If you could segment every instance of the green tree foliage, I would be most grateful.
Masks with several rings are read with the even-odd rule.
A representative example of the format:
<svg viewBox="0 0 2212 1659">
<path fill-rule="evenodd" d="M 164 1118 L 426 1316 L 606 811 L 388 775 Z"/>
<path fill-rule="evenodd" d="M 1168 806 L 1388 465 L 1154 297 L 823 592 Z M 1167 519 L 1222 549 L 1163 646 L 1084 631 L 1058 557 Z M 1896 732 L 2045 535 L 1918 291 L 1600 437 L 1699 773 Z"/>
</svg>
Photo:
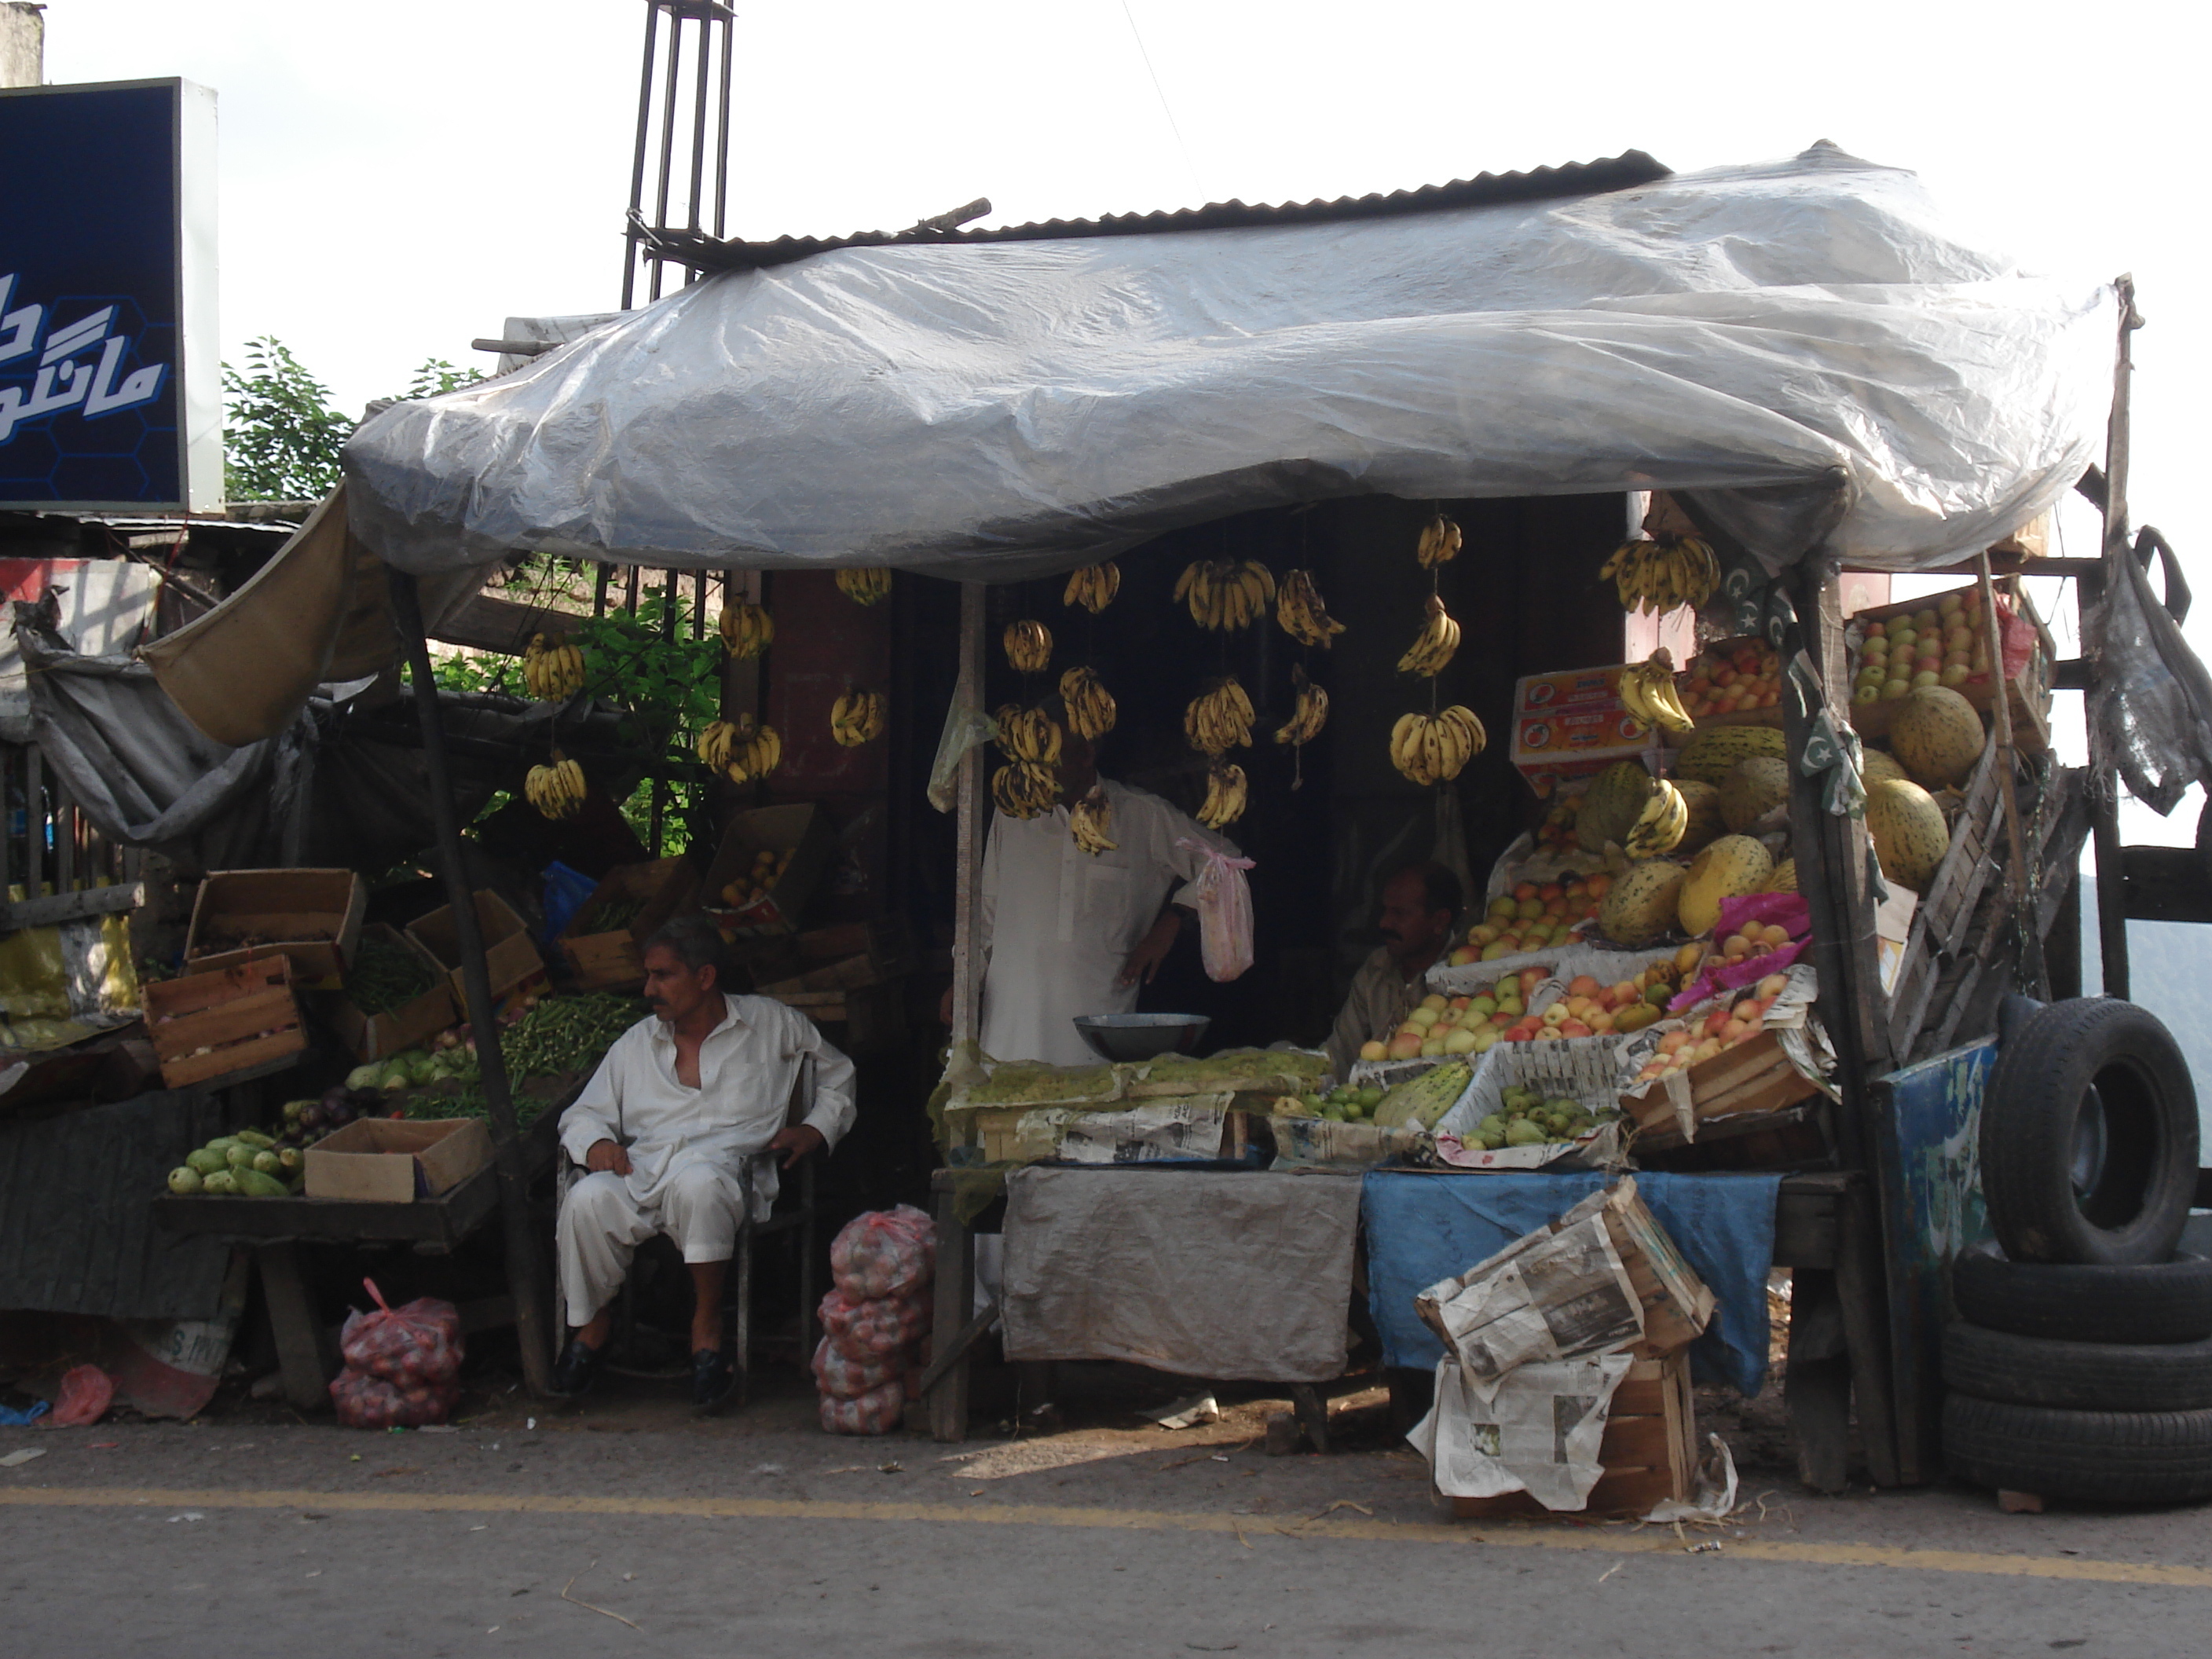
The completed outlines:
<svg viewBox="0 0 2212 1659">
<path fill-rule="evenodd" d="M 225 398 L 226 496 L 232 501 L 312 501 L 327 495 L 340 478 L 339 453 L 356 422 L 331 405 L 330 390 L 273 336 L 248 342 L 245 372 L 226 362 L 222 372 Z M 414 370 L 398 401 L 441 395 L 483 378 L 477 370 L 459 368 L 443 359 L 429 358 Z"/>
</svg>

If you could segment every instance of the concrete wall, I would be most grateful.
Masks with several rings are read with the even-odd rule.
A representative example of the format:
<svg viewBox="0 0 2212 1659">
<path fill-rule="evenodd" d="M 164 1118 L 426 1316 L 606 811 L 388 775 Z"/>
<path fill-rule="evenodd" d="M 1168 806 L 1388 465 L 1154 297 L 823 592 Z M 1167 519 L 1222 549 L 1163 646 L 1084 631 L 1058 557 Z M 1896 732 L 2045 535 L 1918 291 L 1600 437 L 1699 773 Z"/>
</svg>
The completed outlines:
<svg viewBox="0 0 2212 1659">
<path fill-rule="evenodd" d="M 43 84 L 43 6 L 26 0 L 0 0 L 0 88 L 33 87 Z"/>
</svg>

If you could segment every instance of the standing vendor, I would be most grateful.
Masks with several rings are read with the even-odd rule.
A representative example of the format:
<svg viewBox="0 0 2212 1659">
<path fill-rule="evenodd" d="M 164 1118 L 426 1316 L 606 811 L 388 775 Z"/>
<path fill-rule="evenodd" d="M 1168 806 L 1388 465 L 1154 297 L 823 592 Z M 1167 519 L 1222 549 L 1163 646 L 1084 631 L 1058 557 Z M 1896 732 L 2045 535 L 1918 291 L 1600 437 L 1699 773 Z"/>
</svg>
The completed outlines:
<svg viewBox="0 0 2212 1659">
<path fill-rule="evenodd" d="M 1152 981 L 1173 946 L 1194 901 L 1188 884 L 1206 866 L 1205 846 L 1236 857 L 1237 848 L 1158 796 L 1098 775 L 1096 744 L 1069 730 L 1064 708 L 1054 697 L 1045 707 L 1064 733 L 1058 775 L 1060 798 L 1053 811 L 1026 820 L 994 812 L 981 872 L 983 981 L 981 1047 L 991 1058 L 1080 1066 L 1097 1060 L 1072 1023 L 1079 1016 L 1133 1012 L 1141 982 Z M 1069 806 L 1100 787 L 1109 808 L 1104 836 L 1115 847 L 1094 855 L 1080 849 L 1071 834 Z M 942 1014 L 950 1023 L 950 991 Z"/>
<path fill-rule="evenodd" d="M 1379 926 L 1384 939 L 1357 971 L 1327 1046 L 1334 1075 L 1344 1079 L 1365 1042 L 1388 1039 L 1424 996 L 1425 971 L 1449 949 L 1463 896 L 1458 875 L 1441 864 L 1428 862 L 1400 868 L 1383 883 Z"/>
</svg>

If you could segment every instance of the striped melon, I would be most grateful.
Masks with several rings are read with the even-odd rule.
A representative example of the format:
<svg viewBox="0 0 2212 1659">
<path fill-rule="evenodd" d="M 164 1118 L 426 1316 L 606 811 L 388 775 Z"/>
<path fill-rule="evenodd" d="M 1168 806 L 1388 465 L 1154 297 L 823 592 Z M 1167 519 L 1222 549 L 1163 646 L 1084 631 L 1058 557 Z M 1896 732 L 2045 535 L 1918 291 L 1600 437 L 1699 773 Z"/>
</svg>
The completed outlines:
<svg viewBox="0 0 2212 1659">
<path fill-rule="evenodd" d="M 1732 834 L 1712 843 L 1692 860 L 1679 893 L 1676 913 L 1683 932 L 1694 939 L 1711 933 L 1717 922 L 1721 903 L 1727 898 L 1759 891 L 1772 874 L 1773 860 L 1763 844 L 1753 837 Z"/>
<path fill-rule="evenodd" d="M 1973 769 L 1984 747 L 1984 735 L 1980 716 L 1971 703 L 1957 692 L 1943 686 L 1923 686 L 1913 690 L 1893 715 L 1889 735 L 1893 753 L 1911 779 L 1929 790 L 1962 785 Z"/>
<path fill-rule="evenodd" d="M 1949 848 L 1948 830 L 1941 808 L 1928 791 L 1909 780 L 1892 780 L 1873 786 L 1868 795 L 1865 819 L 1885 878 L 1917 892 L 1924 892 Z"/>
<path fill-rule="evenodd" d="M 1666 936 L 1675 921 L 1678 899 L 1685 878 L 1684 866 L 1666 860 L 1650 860 L 1633 865 L 1613 881 L 1601 904 L 1598 918 L 1600 930 L 1608 940 L 1629 948 L 1643 948 Z"/>
<path fill-rule="evenodd" d="M 1583 852 L 1601 853 L 1607 842 L 1621 843 L 1648 804 L 1656 786 L 1654 779 L 1640 762 L 1626 759 L 1609 767 L 1592 779 L 1583 794 L 1576 821 L 1576 836 Z"/>
<path fill-rule="evenodd" d="M 1741 831 L 1789 800 L 1790 769 L 1786 760 L 1762 755 L 1737 763 L 1719 788 L 1720 808 L 1728 830 Z"/>
<path fill-rule="evenodd" d="M 1870 748 L 1862 750 L 1861 771 L 1863 781 L 1869 789 L 1875 782 L 1905 779 L 1908 775 L 1893 756 L 1883 750 Z"/>
<path fill-rule="evenodd" d="M 1795 892 L 1799 891 L 1795 861 L 1793 858 L 1784 860 L 1776 866 L 1763 890 L 1769 892 Z"/>
<path fill-rule="evenodd" d="M 1783 732 L 1778 728 L 1747 726 L 1700 727 L 1677 757 L 1673 769 L 1678 778 L 1687 777 L 1720 787 L 1737 763 L 1757 757 L 1786 759 L 1786 745 Z"/>
<path fill-rule="evenodd" d="M 1673 850 L 1678 855 L 1689 856 L 1729 831 L 1723 812 L 1720 790 L 1712 785 L 1694 779 L 1677 778 L 1672 780 L 1688 809 L 1688 822 L 1682 839 Z"/>
</svg>

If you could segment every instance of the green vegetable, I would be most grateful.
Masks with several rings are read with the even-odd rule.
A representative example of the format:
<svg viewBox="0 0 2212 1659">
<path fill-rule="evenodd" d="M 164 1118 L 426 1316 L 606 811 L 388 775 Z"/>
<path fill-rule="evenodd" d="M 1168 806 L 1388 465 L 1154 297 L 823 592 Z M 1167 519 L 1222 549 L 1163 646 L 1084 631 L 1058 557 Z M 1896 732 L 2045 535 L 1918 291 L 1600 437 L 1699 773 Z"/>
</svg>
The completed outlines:
<svg viewBox="0 0 2212 1659">
<path fill-rule="evenodd" d="M 251 1167 L 255 1170 L 264 1175 L 277 1176 L 282 1172 L 283 1166 L 278 1153 L 272 1150 L 264 1150 L 255 1154 Z"/>
<path fill-rule="evenodd" d="M 203 1148 L 189 1153 L 185 1160 L 186 1165 L 199 1176 L 204 1176 L 227 1169 L 228 1165 L 223 1153 L 212 1148 Z"/>
<path fill-rule="evenodd" d="M 205 1150 L 224 1154 L 234 1146 L 238 1144 L 237 1138 L 232 1134 L 212 1139 L 206 1145 Z"/>
<path fill-rule="evenodd" d="M 416 1086 L 412 1070 L 408 1066 L 395 1060 L 382 1073 L 377 1086 L 386 1091 L 404 1091 Z"/>
<path fill-rule="evenodd" d="M 223 1195 L 235 1195 L 238 1191 L 235 1171 L 227 1170 L 207 1175 L 201 1182 L 203 1194 Z"/>
<path fill-rule="evenodd" d="M 202 1190 L 202 1178 L 199 1171 L 187 1165 L 173 1170 L 167 1176 L 168 1189 L 173 1193 L 182 1195 L 196 1194 Z"/>
<path fill-rule="evenodd" d="M 304 1155 L 301 1149 L 295 1147 L 279 1148 L 276 1154 L 283 1174 L 289 1176 L 299 1174 L 304 1168 Z"/>
<path fill-rule="evenodd" d="M 253 1168 L 234 1170 L 232 1176 L 240 1194 L 258 1198 L 283 1196 L 287 1194 L 283 1182 Z"/>
<path fill-rule="evenodd" d="M 361 940 L 353 965 L 347 976 L 347 997 L 362 1012 L 373 1016 L 392 1011 L 435 988 L 440 974 L 416 952 L 405 945 L 380 938 L 369 938 Z M 374 1086 L 349 1083 L 349 1086 Z"/>
<path fill-rule="evenodd" d="M 228 1166 L 234 1170 L 251 1167 L 258 1150 L 242 1143 L 234 1143 L 225 1150 L 224 1157 Z"/>
<path fill-rule="evenodd" d="M 270 1149 L 276 1145 L 274 1138 L 258 1131 L 247 1129 L 235 1132 L 233 1139 L 258 1151 Z"/>
<path fill-rule="evenodd" d="M 424 1086 L 439 1079 L 441 1072 L 434 1057 L 424 1051 L 411 1051 L 404 1058 L 416 1086 Z"/>
<path fill-rule="evenodd" d="M 344 1085 L 348 1090 L 364 1090 L 380 1087 L 386 1068 L 386 1062 L 374 1061 L 353 1068 L 346 1076 Z"/>
<path fill-rule="evenodd" d="M 1528 1119 L 1524 1118 L 1513 1122 L 1508 1128 L 1504 1139 L 1506 1146 L 1517 1146 L 1542 1144 L 1546 1141 L 1547 1137 L 1542 1128 Z"/>
</svg>

